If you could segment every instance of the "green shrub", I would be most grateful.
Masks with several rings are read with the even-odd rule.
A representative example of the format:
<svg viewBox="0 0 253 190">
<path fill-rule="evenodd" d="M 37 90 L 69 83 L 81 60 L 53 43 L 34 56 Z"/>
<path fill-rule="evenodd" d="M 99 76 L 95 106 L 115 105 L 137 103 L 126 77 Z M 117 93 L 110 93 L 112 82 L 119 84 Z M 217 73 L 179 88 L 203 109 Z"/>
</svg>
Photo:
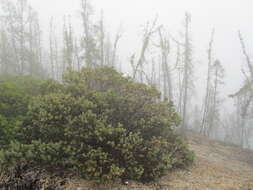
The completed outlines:
<svg viewBox="0 0 253 190">
<path fill-rule="evenodd" d="M 29 77 L 16 77 L 7 76 L 3 77 L 0 77 L 0 135 L 0 149 L 5 148 L 9 143 L 17 138 L 18 130 L 21 124 L 24 120 L 27 114 L 28 110 L 28 105 L 32 97 L 36 96 L 36 95 L 40 94 L 40 84 L 42 84 L 42 80 Z"/>
<path fill-rule="evenodd" d="M 11 132 L 9 131 L 10 129 L 8 125 L 8 123 L 6 119 L 6 118 L 1 115 L 0 116 L 0 135 L 1 133 L 0 138 L 0 146 L 4 146 L 8 144 L 9 142 Z"/>
<path fill-rule="evenodd" d="M 124 78 L 121 74 L 110 68 L 105 67 L 96 69 L 83 68 L 81 72 L 71 71 L 65 74 L 62 84 L 51 80 L 42 85 L 42 94 L 33 100 L 30 104 L 26 119 L 20 131 L 21 137 L 20 142 L 12 143 L 7 151 L 2 151 L 0 160 L 2 166 L 12 166 L 20 162 L 28 163 L 32 166 L 39 166 L 48 170 L 62 170 L 75 173 L 87 179 L 94 179 L 100 181 L 110 180 L 117 178 L 140 180 L 152 180 L 163 175 L 167 171 L 175 168 L 188 166 L 193 160 L 192 154 L 180 137 L 175 134 L 171 128 L 179 124 L 180 120 L 173 107 L 172 102 L 159 102 L 160 96 L 158 91 L 146 85 L 134 82 L 128 78 Z"/>
</svg>

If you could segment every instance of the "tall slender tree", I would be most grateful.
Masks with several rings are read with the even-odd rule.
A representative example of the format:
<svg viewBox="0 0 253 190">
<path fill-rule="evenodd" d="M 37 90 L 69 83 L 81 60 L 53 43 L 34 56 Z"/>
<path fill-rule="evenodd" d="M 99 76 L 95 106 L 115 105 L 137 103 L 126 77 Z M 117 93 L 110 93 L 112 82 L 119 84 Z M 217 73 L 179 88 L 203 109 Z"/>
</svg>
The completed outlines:
<svg viewBox="0 0 253 190">
<path fill-rule="evenodd" d="M 168 38 L 163 34 L 162 35 L 162 30 L 160 27 L 158 31 L 160 39 L 161 58 L 162 63 L 163 81 L 163 91 L 164 99 L 169 99 L 171 102 L 173 99 L 172 93 L 173 95 L 172 88 L 172 83 L 171 70 L 168 61 L 168 56 L 170 52 L 170 42 Z"/>
<path fill-rule="evenodd" d="M 249 118 L 253 118 L 248 116 L 250 109 L 251 104 L 252 106 L 253 98 L 253 90 L 252 86 L 253 78 L 253 68 L 251 60 L 246 48 L 246 46 L 244 40 L 240 31 L 238 31 L 238 35 L 240 43 L 242 48 L 242 52 L 245 58 L 247 67 L 247 71 L 242 70 L 245 77 L 244 85 L 239 91 L 229 97 L 235 98 L 237 102 L 237 106 L 236 107 L 239 114 L 238 115 L 238 123 L 240 123 L 240 125 L 238 125 L 239 129 L 240 139 L 240 143 L 241 147 L 243 147 L 248 144 L 249 144 L 249 140 L 252 130 L 253 132 L 253 127 L 249 126 L 247 128 L 247 125 Z"/>
<path fill-rule="evenodd" d="M 211 35 L 210 43 L 209 41 L 208 58 L 207 76 L 206 87 L 206 89 L 203 108 L 203 113 L 201 127 L 201 131 L 199 131 L 203 134 L 205 130 L 207 123 L 207 117 L 210 112 L 211 94 L 211 79 L 212 61 L 213 57 L 212 56 L 212 52 L 214 37 L 214 28 Z"/>
<path fill-rule="evenodd" d="M 67 22 L 65 18 L 64 18 L 63 35 L 64 40 L 63 47 L 63 71 L 64 71 L 66 67 L 73 69 L 74 67 L 74 42 L 73 31 L 70 18 L 69 16 L 68 23 Z"/>
<path fill-rule="evenodd" d="M 186 13 L 185 16 L 185 21 L 184 26 L 185 30 L 184 37 L 184 62 L 183 81 L 183 100 L 182 107 L 183 105 L 182 114 L 182 128 L 185 129 L 187 128 L 187 111 L 189 100 L 189 91 L 191 87 L 191 79 L 193 74 L 192 73 L 193 69 L 192 60 L 191 55 L 192 57 L 192 50 L 190 38 L 190 27 L 191 17 L 189 13 Z"/>
</svg>

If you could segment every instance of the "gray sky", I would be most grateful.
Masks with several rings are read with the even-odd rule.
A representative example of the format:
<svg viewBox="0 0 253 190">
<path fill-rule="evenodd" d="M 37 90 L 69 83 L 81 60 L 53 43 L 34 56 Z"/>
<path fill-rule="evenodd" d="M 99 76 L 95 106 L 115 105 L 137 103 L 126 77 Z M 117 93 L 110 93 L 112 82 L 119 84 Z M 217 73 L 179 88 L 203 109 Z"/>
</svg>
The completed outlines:
<svg viewBox="0 0 253 190">
<path fill-rule="evenodd" d="M 134 51 L 138 51 L 140 44 L 138 43 L 141 39 L 141 27 L 146 21 L 154 19 L 158 14 L 160 23 L 164 24 L 169 32 L 176 36 L 181 29 L 185 11 L 191 12 L 192 18 L 192 37 L 194 49 L 194 58 L 198 72 L 198 86 L 203 87 L 203 83 L 204 75 L 199 75 L 199 73 L 204 73 L 206 68 L 203 66 L 207 61 L 207 49 L 210 38 L 212 28 L 215 28 L 216 32 L 214 42 L 214 52 L 215 58 L 219 58 L 223 64 L 226 70 L 226 77 L 224 89 L 229 93 L 226 94 L 232 93 L 239 89 L 242 84 L 243 77 L 240 70 L 241 70 L 243 59 L 237 34 L 237 30 L 240 29 L 243 35 L 250 54 L 253 55 L 253 27 L 252 23 L 253 17 L 253 13 L 252 9 L 253 5 L 253 0 L 176 0 L 172 1 L 166 0 L 91 0 L 93 7 L 94 5 L 95 12 L 99 15 L 101 9 L 103 9 L 107 27 L 111 33 L 115 33 L 122 24 L 124 35 L 120 45 L 120 53 L 125 56 L 123 61 L 127 61 L 127 59 Z M 81 31 L 78 19 L 80 19 L 78 10 L 80 10 L 80 0 L 30 0 L 32 5 L 39 13 L 44 28 L 48 28 L 50 17 L 54 16 L 56 22 L 62 25 L 63 15 L 71 15 L 77 29 Z"/>
</svg>

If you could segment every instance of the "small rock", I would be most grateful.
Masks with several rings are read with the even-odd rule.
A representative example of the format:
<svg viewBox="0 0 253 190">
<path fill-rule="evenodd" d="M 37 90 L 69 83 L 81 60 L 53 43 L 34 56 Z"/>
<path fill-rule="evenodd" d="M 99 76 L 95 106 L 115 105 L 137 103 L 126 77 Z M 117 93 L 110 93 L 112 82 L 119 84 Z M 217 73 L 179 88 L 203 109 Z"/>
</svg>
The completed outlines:
<svg viewBox="0 0 253 190">
<path fill-rule="evenodd" d="M 124 185 L 128 185 L 130 183 L 128 181 L 124 181 L 123 183 Z"/>
</svg>

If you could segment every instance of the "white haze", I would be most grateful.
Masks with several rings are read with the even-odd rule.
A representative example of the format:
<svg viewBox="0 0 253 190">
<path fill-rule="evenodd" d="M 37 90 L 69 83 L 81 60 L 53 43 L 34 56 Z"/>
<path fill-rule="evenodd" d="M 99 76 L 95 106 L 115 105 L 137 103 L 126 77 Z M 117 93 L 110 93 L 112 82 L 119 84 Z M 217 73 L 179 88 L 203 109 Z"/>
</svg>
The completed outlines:
<svg viewBox="0 0 253 190">
<path fill-rule="evenodd" d="M 252 21 L 253 17 L 253 12 L 252 10 L 253 4 L 252 0 L 176 0 L 172 1 L 166 0 L 93 0 L 91 1 L 97 16 L 103 10 L 107 28 L 110 33 L 115 34 L 121 25 L 123 33 L 123 37 L 121 42 L 119 51 L 122 58 L 123 65 L 128 64 L 128 59 L 133 52 L 139 51 L 141 38 L 141 27 L 148 21 L 154 19 L 158 14 L 159 23 L 162 23 L 171 34 L 178 36 L 179 31 L 182 30 L 182 23 L 185 11 L 190 12 L 192 17 L 192 26 L 191 31 L 193 44 L 195 67 L 199 68 L 196 74 L 196 90 L 199 97 L 205 86 L 205 78 L 207 59 L 207 50 L 212 28 L 215 28 L 214 50 L 214 57 L 220 59 L 226 71 L 226 74 L 223 97 L 227 97 L 227 95 L 236 92 L 242 85 L 243 77 L 241 70 L 244 61 L 237 33 L 240 29 L 245 39 L 248 50 L 252 50 L 249 54 L 253 54 L 253 25 Z M 42 24 L 43 32 L 48 30 L 50 18 L 53 16 L 58 28 L 58 32 L 60 37 L 64 15 L 70 15 L 74 22 L 76 33 L 82 32 L 80 14 L 80 0 L 30 0 L 31 4 L 39 13 Z M 225 109 L 230 109 L 230 106 L 226 106 Z M 226 105 L 232 102 L 228 100 Z"/>
</svg>

